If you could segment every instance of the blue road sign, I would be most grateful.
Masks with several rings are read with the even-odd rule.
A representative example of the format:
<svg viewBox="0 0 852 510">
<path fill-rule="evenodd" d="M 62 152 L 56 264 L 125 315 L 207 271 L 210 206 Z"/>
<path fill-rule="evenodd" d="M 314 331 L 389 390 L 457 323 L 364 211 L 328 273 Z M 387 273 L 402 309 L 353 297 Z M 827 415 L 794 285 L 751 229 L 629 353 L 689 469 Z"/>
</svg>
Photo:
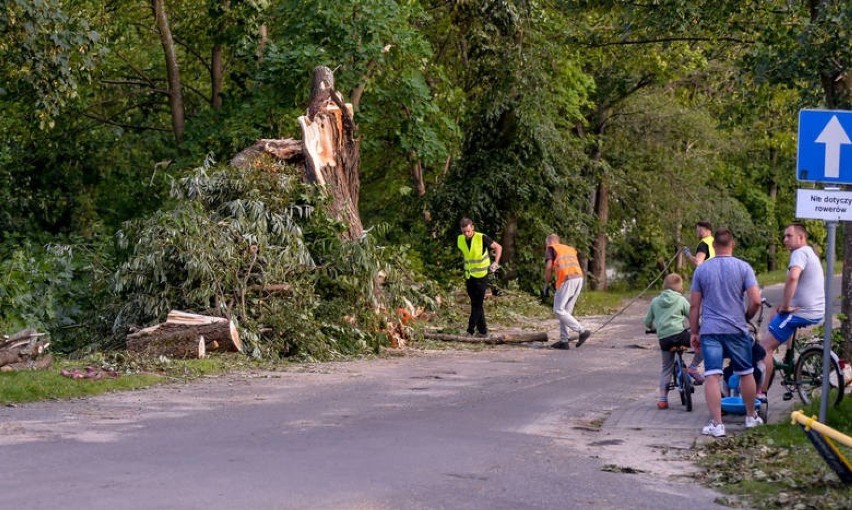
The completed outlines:
<svg viewBox="0 0 852 510">
<path fill-rule="evenodd" d="M 852 111 L 836 110 L 801 110 L 799 116 L 797 168 L 797 180 L 802 181 L 809 181 L 825 183 L 848 184 L 852 183 L 852 124 Z"/>
</svg>

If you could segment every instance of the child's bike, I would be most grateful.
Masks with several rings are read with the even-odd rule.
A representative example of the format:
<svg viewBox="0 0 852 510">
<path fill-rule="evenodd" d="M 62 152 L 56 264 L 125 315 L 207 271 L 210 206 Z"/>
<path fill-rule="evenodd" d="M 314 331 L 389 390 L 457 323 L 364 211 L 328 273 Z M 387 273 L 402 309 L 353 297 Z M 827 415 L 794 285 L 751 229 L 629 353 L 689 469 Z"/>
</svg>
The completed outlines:
<svg viewBox="0 0 852 510">
<path fill-rule="evenodd" d="M 684 361 L 682 356 L 684 352 L 690 352 L 686 346 L 682 345 L 675 345 L 668 350 L 674 354 L 674 365 L 672 373 L 672 378 L 667 387 L 668 391 L 677 389 L 680 396 L 681 404 L 686 406 L 686 412 L 691 412 L 693 408 L 692 396 L 694 392 L 694 385 L 692 379 L 687 370 L 687 366 Z M 655 329 L 646 330 L 646 334 L 655 334 Z"/>
<path fill-rule="evenodd" d="M 681 404 L 685 406 L 687 412 L 691 412 L 693 408 L 692 394 L 694 393 L 694 388 L 691 376 L 687 373 L 687 367 L 681 355 L 689 349 L 682 345 L 672 347 L 670 350 L 674 355 L 674 368 L 672 372 L 672 380 L 668 385 L 669 390 L 677 389 L 680 396 Z"/>
</svg>

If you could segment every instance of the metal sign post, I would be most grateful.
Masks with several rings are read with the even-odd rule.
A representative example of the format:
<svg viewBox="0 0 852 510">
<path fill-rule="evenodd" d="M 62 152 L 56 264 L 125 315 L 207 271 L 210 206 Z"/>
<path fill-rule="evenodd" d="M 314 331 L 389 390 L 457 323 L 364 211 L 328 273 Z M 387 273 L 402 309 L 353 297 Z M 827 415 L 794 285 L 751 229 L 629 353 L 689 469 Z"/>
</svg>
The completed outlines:
<svg viewBox="0 0 852 510">
<path fill-rule="evenodd" d="M 830 385 L 829 377 L 831 365 L 832 329 L 832 295 L 831 284 L 832 280 L 835 255 L 835 245 L 837 221 L 828 221 L 827 260 L 825 290 L 825 308 L 823 358 L 822 377 L 822 384 L 819 417 L 820 422 L 826 423 L 827 411 L 828 406 Z"/>
</svg>

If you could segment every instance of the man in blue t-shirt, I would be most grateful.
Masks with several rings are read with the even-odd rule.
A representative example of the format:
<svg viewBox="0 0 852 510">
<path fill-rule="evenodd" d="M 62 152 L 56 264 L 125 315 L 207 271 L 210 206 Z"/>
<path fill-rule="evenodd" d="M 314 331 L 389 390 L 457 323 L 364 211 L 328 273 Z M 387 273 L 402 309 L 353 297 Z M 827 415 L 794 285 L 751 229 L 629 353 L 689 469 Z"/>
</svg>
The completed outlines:
<svg viewBox="0 0 852 510">
<path fill-rule="evenodd" d="M 747 411 L 745 426 L 749 428 L 762 424 L 761 418 L 757 416 L 754 406 L 756 390 L 752 352 L 753 340 L 748 329 L 748 320 L 753 317 L 761 305 L 761 296 L 753 269 L 744 261 L 733 256 L 734 240 L 730 231 L 724 227 L 715 231 L 713 245 L 716 256 L 698 266 L 692 279 L 690 317 L 691 343 L 695 349 L 701 349 L 704 357 L 705 373 L 705 398 L 712 419 L 702 430 L 702 434 L 720 438 L 726 435 L 721 416 L 721 381 L 724 358 L 730 358 L 733 371 L 740 376 L 740 389 Z M 743 310 L 743 297 L 745 293 L 747 306 Z"/>
</svg>

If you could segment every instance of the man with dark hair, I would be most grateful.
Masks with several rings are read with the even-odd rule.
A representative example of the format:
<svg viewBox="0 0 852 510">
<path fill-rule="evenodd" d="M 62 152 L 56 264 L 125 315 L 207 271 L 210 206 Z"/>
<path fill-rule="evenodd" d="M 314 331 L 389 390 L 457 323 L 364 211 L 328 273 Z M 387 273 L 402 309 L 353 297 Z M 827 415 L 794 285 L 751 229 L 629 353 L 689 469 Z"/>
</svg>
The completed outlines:
<svg viewBox="0 0 852 510">
<path fill-rule="evenodd" d="M 716 255 L 713 245 L 712 224 L 705 221 L 700 221 L 696 223 L 696 236 L 700 239 L 693 256 L 686 247 L 685 251 L 686 257 L 696 268 Z M 688 373 L 693 377 L 695 383 L 699 385 L 703 383 L 704 378 L 703 374 L 699 371 L 698 366 L 703 362 L 703 357 L 700 351 L 695 354 L 691 363 L 687 368 Z"/>
<path fill-rule="evenodd" d="M 691 290 L 690 325 L 692 346 L 696 349 L 700 348 L 704 357 L 705 369 L 705 397 L 712 419 L 702 430 L 702 434 L 720 438 L 726 435 L 721 413 L 721 380 L 724 358 L 730 358 L 733 371 L 740 376 L 740 390 L 747 412 L 744 425 L 749 428 L 762 424 L 761 418 L 756 414 L 754 405 L 756 390 L 752 352 L 753 341 L 747 323 L 759 309 L 761 302 L 760 292 L 753 269 L 744 261 L 733 256 L 734 240 L 729 229 L 721 228 L 715 232 L 714 243 L 715 257 L 701 264 L 694 273 Z M 747 296 L 747 307 L 743 310 L 743 294 Z"/>
<path fill-rule="evenodd" d="M 773 371 L 773 354 L 776 349 L 790 338 L 797 329 L 818 324 L 823 320 L 825 309 L 825 278 L 820 259 L 807 243 L 808 235 L 803 225 L 794 222 L 784 229 L 783 244 L 791 252 L 784 289 L 783 296 L 776 309 L 776 314 L 770 321 L 767 332 L 760 343 L 766 351 L 766 371 L 758 397 L 765 400 L 769 382 Z"/>
<path fill-rule="evenodd" d="M 693 265 L 698 266 L 715 255 L 713 244 L 714 239 L 712 233 L 712 226 L 710 222 L 701 221 L 696 223 L 696 234 L 699 240 L 694 256 L 686 248 L 686 257 Z"/>
<path fill-rule="evenodd" d="M 484 234 L 475 232 L 475 228 L 472 220 L 465 217 L 460 222 L 461 235 L 457 237 L 457 246 L 464 258 L 464 270 L 466 290 L 471 302 L 471 310 L 467 330 L 468 335 L 487 336 L 488 332 L 484 309 L 484 298 L 489 285 L 489 272 L 493 272 L 497 269 L 502 253 L 502 246 Z M 490 259 L 489 250 L 493 250 L 495 259 L 493 264 Z"/>
</svg>

